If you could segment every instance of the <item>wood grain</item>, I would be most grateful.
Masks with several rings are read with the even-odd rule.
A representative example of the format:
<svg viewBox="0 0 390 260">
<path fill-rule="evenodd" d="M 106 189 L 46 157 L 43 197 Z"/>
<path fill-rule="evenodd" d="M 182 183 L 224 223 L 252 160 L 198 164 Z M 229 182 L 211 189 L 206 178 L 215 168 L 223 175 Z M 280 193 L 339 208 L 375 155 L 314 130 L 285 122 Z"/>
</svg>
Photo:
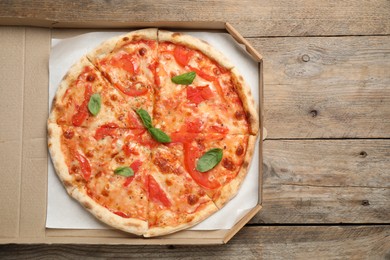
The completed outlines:
<svg viewBox="0 0 390 260">
<path fill-rule="evenodd" d="M 265 125 L 268 131 L 268 138 L 390 138 L 390 36 L 381 37 L 330 37 L 282 38 L 268 38 L 248 39 L 263 56 L 264 60 L 264 89 Z"/>
<path fill-rule="evenodd" d="M 250 222 L 253 223 L 390 223 L 390 140 L 384 140 L 268 140 L 264 141 L 263 208 Z"/>
<path fill-rule="evenodd" d="M 141 22 L 174 21 L 226 21 L 231 23 L 244 37 L 275 36 L 354 35 L 385 35 L 390 33 L 390 5 L 388 1 L 384 0 L 361 1 L 357 0 L 337 1 L 318 1 L 314 3 L 310 0 L 278 0 L 274 1 L 260 0 L 247 0 L 237 1 L 233 0 L 221 1 L 216 0 L 208 1 L 177 1 L 173 0 L 163 1 L 146 0 L 142 1 L 99 0 L 91 1 L 61 1 L 39 0 L 34 2 L 19 0 L 0 2 L 0 17 L 5 18 L 13 17 L 24 18 L 32 18 L 39 20 L 55 22 L 68 21 L 80 22 L 101 21 L 111 21 L 122 22 L 126 21 Z"/>
<path fill-rule="evenodd" d="M 298 226 L 294 227 L 285 227 L 281 226 L 273 227 L 244 227 L 227 245 L 211 246 L 130 246 L 119 245 L 117 246 L 99 245 L 0 245 L 0 257 L 8 259 L 58 259 L 63 258 L 70 259 L 104 259 L 111 258 L 154 259 L 210 259 L 210 257 L 217 257 L 225 259 L 340 259 L 390 259 L 390 226 L 351 226 L 339 227 L 335 226 L 315 227 Z"/>
</svg>

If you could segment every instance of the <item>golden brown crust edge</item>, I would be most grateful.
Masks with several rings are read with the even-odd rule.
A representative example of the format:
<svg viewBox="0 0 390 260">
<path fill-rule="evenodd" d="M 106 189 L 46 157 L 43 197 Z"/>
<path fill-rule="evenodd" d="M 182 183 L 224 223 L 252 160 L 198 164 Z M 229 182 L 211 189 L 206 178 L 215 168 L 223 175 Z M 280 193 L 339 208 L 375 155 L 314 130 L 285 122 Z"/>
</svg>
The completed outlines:
<svg viewBox="0 0 390 260">
<path fill-rule="evenodd" d="M 79 61 L 72 65 L 72 66 L 64 76 L 61 81 L 57 89 L 52 103 L 48 120 L 48 123 L 56 123 L 58 118 L 58 116 L 57 112 L 62 106 L 62 98 L 71 84 L 75 81 L 83 70 L 85 66 L 93 66 L 84 55 Z"/>
<path fill-rule="evenodd" d="M 244 109 L 249 123 L 250 129 L 249 133 L 252 135 L 257 135 L 259 131 L 260 124 L 259 119 L 259 109 L 255 101 L 250 88 L 244 80 L 242 76 L 237 69 L 238 68 L 233 68 L 231 71 L 234 83 L 237 92 L 243 104 Z"/>
<path fill-rule="evenodd" d="M 97 47 L 88 53 L 87 57 L 92 63 L 96 64 L 96 61 L 101 59 L 107 55 L 119 46 L 121 46 L 127 42 L 135 41 L 144 39 L 145 40 L 157 40 L 157 28 L 149 28 L 145 29 L 137 30 L 129 33 L 117 36 L 109 39 L 103 42 Z"/>
<path fill-rule="evenodd" d="M 193 213 L 194 217 L 192 221 L 187 223 L 184 223 L 176 226 L 156 227 L 150 227 L 144 235 L 144 237 L 152 237 L 165 235 L 189 228 L 199 223 L 207 218 L 217 211 L 218 211 L 218 209 L 215 204 L 211 201 L 209 201 L 205 207 L 201 212 L 197 212 Z"/>
<path fill-rule="evenodd" d="M 234 179 L 229 183 L 222 188 L 220 192 L 220 196 L 214 202 L 219 209 L 220 209 L 228 202 L 234 197 L 235 197 L 242 183 L 245 178 L 250 167 L 256 145 L 257 136 L 250 135 L 248 139 L 248 141 L 247 150 L 244 158 L 243 163 L 235 179 Z"/>
<path fill-rule="evenodd" d="M 184 34 L 177 32 L 173 32 L 162 30 L 158 30 L 158 41 L 161 42 L 167 41 L 170 42 L 187 46 L 193 49 L 199 50 L 207 56 L 212 59 L 219 63 L 219 65 L 227 69 L 232 69 L 233 67 L 232 63 L 219 51 L 212 46 L 208 43 L 200 39 L 194 37 L 190 35 Z"/>
<path fill-rule="evenodd" d="M 118 229 L 138 235 L 141 235 L 145 233 L 148 227 L 147 221 L 131 218 L 123 218 L 116 215 L 97 203 L 88 196 L 84 187 L 75 184 L 73 177 L 69 173 L 61 147 L 61 139 L 62 131 L 61 127 L 52 123 L 48 123 L 48 144 L 49 150 L 55 170 L 59 178 L 65 187 L 68 194 L 76 200 L 98 219 L 103 222 Z"/>
</svg>

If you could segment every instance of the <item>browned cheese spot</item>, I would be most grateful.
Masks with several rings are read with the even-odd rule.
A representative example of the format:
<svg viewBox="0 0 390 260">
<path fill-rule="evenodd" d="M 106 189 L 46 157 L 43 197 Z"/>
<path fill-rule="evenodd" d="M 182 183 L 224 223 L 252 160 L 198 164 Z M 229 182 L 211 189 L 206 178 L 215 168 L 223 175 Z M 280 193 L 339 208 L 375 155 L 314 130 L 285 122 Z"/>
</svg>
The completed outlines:
<svg viewBox="0 0 390 260">
<path fill-rule="evenodd" d="M 122 157 L 120 156 L 115 158 L 116 162 L 120 163 L 124 163 L 125 159 Z"/>
<path fill-rule="evenodd" d="M 95 76 L 93 75 L 88 75 L 87 78 L 88 83 L 89 82 L 93 82 L 95 80 Z"/>
<path fill-rule="evenodd" d="M 93 156 L 93 150 L 88 150 L 86 154 L 86 155 L 88 158 L 92 158 Z"/>
<path fill-rule="evenodd" d="M 160 169 L 162 173 L 169 173 L 173 172 L 172 166 L 170 164 L 168 160 L 162 157 L 155 157 L 153 161 L 154 164 Z"/>
<path fill-rule="evenodd" d="M 244 148 L 243 147 L 240 143 L 237 148 L 235 153 L 237 156 L 241 156 L 243 154 L 244 150 Z"/>
<path fill-rule="evenodd" d="M 66 139 L 72 139 L 74 135 L 74 132 L 72 130 L 68 129 L 63 133 L 63 134 Z"/>
<path fill-rule="evenodd" d="M 236 167 L 235 166 L 232 160 L 228 158 L 224 158 L 222 162 L 222 166 L 225 168 L 230 171 L 234 171 Z"/>
<path fill-rule="evenodd" d="M 146 54 L 147 51 L 146 48 L 143 47 L 139 49 L 139 53 L 142 57 L 143 56 Z"/>
<path fill-rule="evenodd" d="M 191 194 L 187 196 L 187 201 L 189 205 L 194 205 L 199 201 L 199 197 L 197 195 Z"/>
</svg>

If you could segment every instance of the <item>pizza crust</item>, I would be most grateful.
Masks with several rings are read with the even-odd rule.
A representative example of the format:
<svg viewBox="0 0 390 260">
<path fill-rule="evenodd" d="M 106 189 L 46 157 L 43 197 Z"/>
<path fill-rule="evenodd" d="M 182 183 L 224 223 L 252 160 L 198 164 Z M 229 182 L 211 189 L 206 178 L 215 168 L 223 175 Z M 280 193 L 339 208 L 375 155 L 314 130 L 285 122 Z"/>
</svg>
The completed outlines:
<svg viewBox="0 0 390 260">
<path fill-rule="evenodd" d="M 74 180 L 72 176 L 69 173 L 68 167 L 65 161 L 65 157 L 62 151 L 61 146 L 61 141 L 62 131 L 61 127 L 53 123 L 48 123 L 48 146 L 51 158 L 56 172 L 58 176 L 64 185 L 68 194 L 71 194 L 74 188 L 73 182 Z"/>
<path fill-rule="evenodd" d="M 186 229 L 195 225 L 204 220 L 210 216 L 215 212 L 219 210 L 218 209 L 212 201 L 209 201 L 205 207 L 199 212 L 195 212 L 194 214 L 190 214 L 188 215 L 193 215 L 194 218 L 190 222 L 181 224 L 176 226 L 154 227 L 149 228 L 144 235 L 144 237 L 151 237 L 165 235 L 170 234 L 176 232 L 180 230 Z"/>
<path fill-rule="evenodd" d="M 232 69 L 233 65 L 222 53 L 217 50 L 212 46 L 206 42 L 195 37 L 177 32 L 171 32 L 162 30 L 158 30 L 158 41 L 161 42 L 166 41 L 186 46 L 190 48 L 198 50 L 204 53 L 205 55 L 214 60 L 218 63 L 223 67 L 227 69 Z"/>
<path fill-rule="evenodd" d="M 59 116 L 59 113 L 63 108 L 62 100 L 67 90 L 78 77 L 81 72 L 82 72 L 85 66 L 93 66 L 86 57 L 87 56 L 83 56 L 78 62 L 74 64 L 64 76 L 60 83 L 59 87 L 58 87 L 52 103 L 52 104 L 48 121 L 48 123 L 56 123 Z"/>
<path fill-rule="evenodd" d="M 48 125 L 48 146 L 54 167 L 58 176 L 64 185 L 68 194 L 76 200 L 98 219 L 107 224 L 118 229 L 138 235 L 145 233 L 148 228 L 147 222 L 139 219 L 131 218 L 123 218 L 113 213 L 106 208 L 100 205 L 90 198 L 83 187 L 77 184 L 74 179 L 70 174 L 64 158 L 65 158 L 61 148 L 61 144 L 62 128 L 56 124 L 50 123 Z"/>
<path fill-rule="evenodd" d="M 248 139 L 248 143 L 245 156 L 241 167 L 237 175 L 233 180 L 223 187 L 220 191 L 220 195 L 214 202 L 219 209 L 220 209 L 228 202 L 234 197 L 235 197 L 239 190 L 243 181 L 245 178 L 250 167 L 253 156 L 257 138 L 257 136 L 250 135 Z"/>
<path fill-rule="evenodd" d="M 237 92 L 242 102 L 250 128 L 248 132 L 252 135 L 257 135 L 259 130 L 260 125 L 259 116 L 259 109 L 255 102 L 250 88 L 244 80 L 242 76 L 239 72 L 237 68 L 233 68 L 231 71 L 234 83 Z"/>
<path fill-rule="evenodd" d="M 74 199 L 80 202 L 80 204 L 98 219 L 103 222 L 113 227 L 126 232 L 132 233 L 136 235 L 143 235 L 148 229 L 148 225 L 147 221 L 142 220 L 134 218 L 124 218 L 117 215 L 113 213 L 106 208 L 97 203 L 87 195 L 86 191 L 81 187 L 73 189 L 70 194 Z"/>
<path fill-rule="evenodd" d="M 157 28 L 149 28 L 147 29 L 137 30 L 123 35 L 117 36 L 105 41 L 99 46 L 87 54 L 88 59 L 93 63 L 96 64 L 98 60 L 103 58 L 117 48 L 119 48 L 128 42 L 136 41 L 141 40 L 157 40 Z"/>
</svg>

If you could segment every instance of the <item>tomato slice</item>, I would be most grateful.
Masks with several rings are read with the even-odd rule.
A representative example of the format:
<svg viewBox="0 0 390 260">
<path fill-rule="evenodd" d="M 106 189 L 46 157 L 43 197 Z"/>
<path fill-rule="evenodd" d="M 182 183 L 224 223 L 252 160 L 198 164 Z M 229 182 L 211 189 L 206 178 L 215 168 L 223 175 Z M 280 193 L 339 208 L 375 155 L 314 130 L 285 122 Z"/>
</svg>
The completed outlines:
<svg viewBox="0 0 390 260">
<path fill-rule="evenodd" d="M 129 186 L 131 182 L 132 182 L 135 177 L 135 176 L 139 170 L 139 169 L 142 164 L 143 163 L 139 160 L 134 161 L 130 166 L 133 169 L 134 175 L 130 177 L 127 177 L 123 185 L 125 187 Z"/>
<path fill-rule="evenodd" d="M 213 94 L 208 85 L 205 86 L 189 87 L 186 88 L 187 94 L 187 99 L 193 103 L 194 103 L 197 105 L 203 101 L 210 99 L 213 97 Z"/>
<path fill-rule="evenodd" d="M 160 83 L 160 78 L 156 71 L 156 69 L 158 66 L 158 61 L 156 61 L 154 62 L 147 67 L 151 70 L 151 71 L 153 74 L 154 78 L 154 82 L 156 86 L 160 86 L 161 82 Z"/>
<path fill-rule="evenodd" d="M 124 87 L 120 84 L 117 83 L 113 85 L 119 90 L 126 95 L 131 96 L 140 96 L 145 95 L 148 91 L 147 87 L 144 86 L 139 88 L 136 88 L 134 83 L 131 87 Z"/>
<path fill-rule="evenodd" d="M 133 147 L 129 146 L 129 144 L 124 144 L 122 148 L 126 156 L 128 157 L 133 154 L 134 155 L 139 155 L 139 152 Z"/>
<path fill-rule="evenodd" d="M 181 45 L 177 45 L 174 50 L 174 57 L 177 63 L 182 66 L 184 67 L 184 66 L 188 65 L 190 59 L 193 54 L 193 51 Z"/>
<path fill-rule="evenodd" d="M 147 178 L 147 182 L 149 199 L 157 203 L 159 203 L 166 207 L 170 207 L 171 205 L 171 203 L 165 193 L 160 186 L 156 181 L 151 175 L 148 175 Z"/>
<path fill-rule="evenodd" d="M 89 114 L 88 107 L 89 100 L 92 94 L 92 87 L 90 84 L 86 84 L 85 87 L 84 96 L 84 100 L 80 106 L 78 106 L 77 111 L 72 117 L 72 124 L 75 126 L 81 126 L 84 121 L 88 116 Z"/>
<path fill-rule="evenodd" d="M 118 128 L 118 125 L 114 123 L 107 123 L 98 128 L 95 133 L 94 137 L 96 140 L 100 140 L 107 136 L 111 136 L 113 139 L 115 136 L 115 129 Z"/>
<path fill-rule="evenodd" d="M 190 143 L 185 143 L 183 144 L 184 150 L 184 161 L 185 167 L 188 172 L 197 184 L 207 189 L 216 189 L 220 187 L 222 185 L 216 180 L 209 180 L 209 178 L 210 172 L 208 172 L 202 173 L 196 170 L 196 168 L 195 161 L 202 156 L 202 154 L 199 148 L 195 146 Z"/>
<path fill-rule="evenodd" d="M 179 132 L 175 132 L 171 134 L 170 135 L 171 139 L 171 143 L 183 143 L 190 142 L 200 135 L 197 133 L 193 133 Z"/>
<path fill-rule="evenodd" d="M 76 160 L 79 162 L 81 169 L 83 177 L 86 181 L 88 181 L 91 175 L 91 168 L 90 164 L 88 160 L 85 156 L 80 153 L 76 151 L 74 157 L 75 155 Z"/>
<path fill-rule="evenodd" d="M 126 213 L 119 211 L 114 211 L 113 213 L 121 217 L 125 218 L 129 218 L 131 217 L 126 214 Z"/>
<path fill-rule="evenodd" d="M 112 66 L 123 69 L 128 72 L 132 74 L 138 74 L 139 70 L 139 67 L 134 57 L 133 58 L 134 55 L 126 53 L 124 53 L 118 57 L 115 57 L 109 61 Z"/>
<path fill-rule="evenodd" d="M 227 134 L 229 131 L 229 129 L 225 127 L 221 126 L 220 126 L 215 125 L 210 127 L 211 129 L 211 131 L 223 134 Z"/>
<path fill-rule="evenodd" d="M 185 124 L 187 132 L 192 133 L 200 133 L 202 128 L 203 124 L 202 120 L 200 118 L 196 118 L 192 120 L 186 120 L 186 124 Z"/>
<path fill-rule="evenodd" d="M 200 69 L 195 68 L 191 66 L 188 67 L 193 71 L 195 71 L 198 76 L 202 77 L 202 78 L 212 82 L 216 80 L 216 78 L 215 77 L 208 74 L 202 70 Z"/>
<path fill-rule="evenodd" d="M 132 129 L 139 129 L 144 128 L 144 127 L 139 120 L 138 117 L 135 112 L 131 110 L 131 111 L 128 112 L 128 116 L 129 128 Z"/>
</svg>

